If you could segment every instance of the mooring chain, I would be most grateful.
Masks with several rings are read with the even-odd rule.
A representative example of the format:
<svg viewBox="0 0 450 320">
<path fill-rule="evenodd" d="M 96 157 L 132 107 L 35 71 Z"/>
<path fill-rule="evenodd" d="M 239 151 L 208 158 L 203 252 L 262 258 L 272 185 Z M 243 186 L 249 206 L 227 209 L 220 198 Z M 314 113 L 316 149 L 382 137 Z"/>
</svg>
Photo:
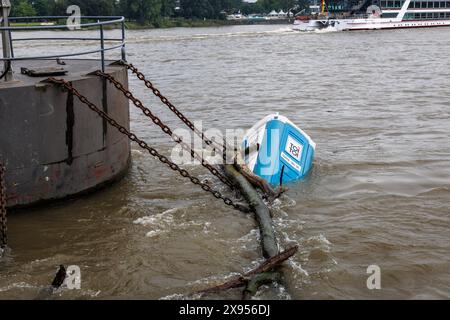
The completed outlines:
<svg viewBox="0 0 450 320">
<path fill-rule="evenodd" d="M 66 89 L 78 98 L 82 103 L 87 105 L 90 109 L 96 113 L 102 118 L 106 120 L 110 125 L 116 128 L 120 132 L 128 137 L 132 141 L 137 143 L 142 148 L 148 151 L 152 156 L 156 157 L 164 164 L 174 171 L 178 172 L 182 177 L 187 178 L 194 184 L 199 186 L 206 192 L 212 194 L 215 198 L 220 199 L 227 205 L 244 212 L 248 212 L 248 208 L 238 203 L 234 203 L 230 198 L 226 197 L 219 192 L 208 185 L 200 181 L 200 179 L 192 175 L 186 170 L 181 168 L 176 164 L 168 159 L 166 156 L 159 154 L 157 150 L 151 147 L 144 141 L 140 139 L 133 133 L 129 131 L 115 120 L 111 118 L 108 114 L 101 110 L 73 87 L 70 82 L 61 79 L 49 78 L 47 81 L 61 86 Z"/>
<path fill-rule="evenodd" d="M 7 221 L 6 202 L 6 198 L 5 175 L 5 167 L 0 162 L 0 248 L 3 248 L 7 246 Z"/>
<path fill-rule="evenodd" d="M 223 161 L 227 162 L 226 149 L 226 142 L 224 137 L 223 145 L 217 142 L 207 138 L 203 132 L 197 128 L 195 126 L 191 121 L 168 100 L 168 98 L 161 94 L 160 90 L 155 87 L 152 82 L 147 79 L 143 73 L 142 73 L 132 64 L 121 61 L 122 64 L 129 70 L 138 77 L 137 78 L 145 83 L 146 87 L 150 89 L 156 97 L 158 97 L 162 103 L 166 105 L 174 114 L 205 142 L 209 146 L 216 152 L 222 152 Z"/>
<path fill-rule="evenodd" d="M 96 74 L 98 76 L 108 80 L 111 83 L 120 91 L 124 94 L 125 97 L 132 101 L 134 105 L 142 111 L 144 115 L 150 118 L 153 122 L 155 124 L 160 127 L 162 131 L 168 135 L 186 151 L 190 153 L 192 157 L 200 161 L 202 165 L 209 170 L 212 174 L 218 178 L 232 189 L 234 189 L 234 185 L 222 174 L 215 168 L 210 164 L 200 155 L 192 148 L 185 143 L 180 136 L 176 135 L 163 121 L 152 113 L 150 109 L 144 106 L 142 102 L 137 98 L 118 81 L 112 76 L 101 71 L 97 71 Z"/>
</svg>

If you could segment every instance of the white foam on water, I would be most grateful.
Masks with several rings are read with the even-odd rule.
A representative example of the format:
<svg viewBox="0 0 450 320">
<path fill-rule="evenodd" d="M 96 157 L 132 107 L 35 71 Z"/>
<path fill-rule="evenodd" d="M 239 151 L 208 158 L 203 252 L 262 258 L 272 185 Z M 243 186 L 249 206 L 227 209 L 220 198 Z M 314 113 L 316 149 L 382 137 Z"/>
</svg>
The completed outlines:
<svg viewBox="0 0 450 320">
<path fill-rule="evenodd" d="M 338 32 L 338 31 L 335 27 L 329 26 L 326 28 L 314 30 L 314 33 L 316 33 L 320 34 L 325 33 Z"/>
<path fill-rule="evenodd" d="M 278 29 L 264 32 L 262 33 L 271 34 L 278 34 L 291 33 L 295 32 L 292 28 L 291 26 L 286 26 L 288 27 L 283 27 Z"/>
<path fill-rule="evenodd" d="M 159 300 L 185 300 L 189 298 L 185 296 L 182 294 L 178 294 L 177 293 L 169 295 L 159 298 Z"/>
<path fill-rule="evenodd" d="M 291 243 L 298 244 L 298 240 L 296 239 L 291 238 L 289 234 L 286 232 L 282 231 L 281 233 L 283 236 L 285 242 Z"/>
<path fill-rule="evenodd" d="M 205 33 L 181 35 L 175 35 L 171 36 L 169 35 L 161 36 L 153 35 L 147 36 L 140 36 L 128 39 L 127 42 L 132 43 L 140 43 L 144 42 L 147 43 L 150 41 L 158 42 L 171 41 L 179 41 L 200 40 L 212 38 L 221 38 L 242 37 L 249 37 L 262 35 L 266 35 L 281 34 L 290 33 L 294 32 L 291 27 L 292 26 L 287 26 L 273 30 L 255 31 L 232 32 L 216 33 Z"/>
<path fill-rule="evenodd" d="M 295 207 L 297 203 L 296 202 L 294 199 L 292 199 L 285 195 L 284 195 L 280 198 L 278 198 L 274 200 L 271 206 L 272 209 L 279 210 L 290 207 Z"/>
<path fill-rule="evenodd" d="M 4 292 L 9 291 L 13 289 L 38 289 L 40 288 L 24 282 L 20 282 L 18 283 L 14 283 L 5 287 L 1 288 L 0 287 L 0 292 Z"/>
<path fill-rule="evenodd" d="M 152 230 L 146 233 L 146 237 L 153 237 L 163 234 L 167 233 L 167 231 L 163 231 L 163 230 L 158 229 L 156 230 Z"/>
<path fill-rule="evenodd" d="M 165 211 L 161 213 L 141 217 L 133 221 L 133 223 L 139 225 L 152 227 L 152 229 L 146 233 L 146 237 L 150 238 L 166 234 L 172 230 L 177 229 L 189 229 L 193 227 L 200 227 L 202 233 L 207 234 L 211 233 L 210 229 L 212 224 L 208 221 L 197 221 L 193 220 L 183 221 L 176 221 L 176 219 L 181 220 L 187 217 L 184 208 L 173 208 Z M 179 211 L 181 209 L 182 209 L 184 213 L 177 215 L 176 218 L 173 214 Z"/>
<path fill-rule="evenodd" d="M 259 229 L 252 229 L 250 232 L 243 236 L 237 239 L 238 242 L 244 242 L 255 241 L 259 240 L 260 236 L 260 232 Z"/>
<path fill-rule="evenodd" d="M 148 225 L 154 225 L 169 224 L 173 223 L 174 218 L 172 214 L 179 210 L 179 208 L 172 208 L 161 213 L 153 215 L 145 216 L 137 219 L 132 223 L 145 226 Z"/>
<path fill-rule="evenodd" d="M 136 149 L 131 149 L 132 156 L 133 155 L 140 155 L 138 156 L 144 155 L 143 151 Z"/>
<path fill-rule="evenodd" d="M 311 243 L 313 244 L 317 243 L 319 247 L 327 252 L 330 252 L 332 243 L 322 234 L 318 234 L 320 235 L 310 237 L 307 239 L 306 240 L 307 243 Z"/>
<path fill-rule="evenodd" d="M 297 262 L 292 259 L 289 259 L 288 262 L 291 267 L 296 271 L 301 274 L 307 277 L 309 277 L 309 273 L 304 269 L 302 268 L 301 264 Z"/>
<path fill-rule="evenodd" d="M 267 295 L 266 291 L 273 290 L 274 288 L 276 297 L 280 300 L 292 300 L 292 298 L 290 294 L 289 294 L 284 286 L 278 283 L 273 283 L 272 285 L 268 286 L 269 285 L 264 285 L 260 287 L 260 288 L 257 292 L 251 299 L 254 300 L 267 300 Z"/>
<path fill-rule="evenodd" d="M 228 281 L 232 278 L 241 275 L 240 273 L 234 273 L 236 272 L 223 276 L 214 275 L 197 280 L 186 283 L 190 286 L 194 286 L 203 285 L 201 286 L 208 285 L 212 285 L 216 284 L 216 285 L 224 283 Z"/>
</svg>

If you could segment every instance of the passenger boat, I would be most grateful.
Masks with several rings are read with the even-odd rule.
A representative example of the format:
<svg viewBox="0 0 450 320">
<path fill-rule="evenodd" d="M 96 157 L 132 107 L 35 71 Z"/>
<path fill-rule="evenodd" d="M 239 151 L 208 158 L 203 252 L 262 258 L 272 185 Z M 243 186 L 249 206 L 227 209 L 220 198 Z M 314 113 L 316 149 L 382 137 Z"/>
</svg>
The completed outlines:
<svg viewBox="0 0 450 320">
<path fill-rule="evenodd" d="M 395 1 L 377 0 L 372 0 L 360 1 L 366 5 L 359 5 L 358 10 L 365 8 L 366 12 L 364 15 L 347 15 L 343 12 L 330 13 L 331 9 L 326 12 L 326 5 L 324 0 L 323 0 L 321 13 L 307 16 L 303 15 L 297 17 L 293 26 L 293 30 L 302 31 L 313 31 L 328 28 L 332 28 L 337 31 L 371 30 L 386 29 L 413 28 L 443 27 L 450 26 L 450 0 L 440 1 L 416 0 L 399 0 Z"/>
<path fill-rule="evenodd" d="M 310 171 L 313 165 L 313 161 L 316 145 L 309 135 L 293 123 L 287 118 L 278 114 L 272 114 L 259 121 L 248 131 L 243 140 L 242 145 L 245 163 L 255 174 L 264 179 L 271 184 L 276 185 L 304 178 Z"/>
</svg>

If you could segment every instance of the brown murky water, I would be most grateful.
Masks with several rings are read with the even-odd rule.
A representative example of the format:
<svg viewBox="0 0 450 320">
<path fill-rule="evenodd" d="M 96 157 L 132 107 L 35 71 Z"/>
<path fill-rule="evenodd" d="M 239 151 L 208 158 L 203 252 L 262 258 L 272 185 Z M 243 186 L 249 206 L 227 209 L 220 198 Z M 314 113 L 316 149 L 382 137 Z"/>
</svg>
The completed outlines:
<svg viewBox="0 0 450 320">
<path fill-rule="evenodd" d="M 240 26 L 236 27 L 134 31 L 128 33 L 128 58 L 145 72 L 192 119 L 203 119 L 203 128 L 248 128 L 268 113 L 279 112 L 287 116 L 310 134 L 318 145 L 314 170 L 307 180 L 289 185 L 290 191 L 276 206 L 274 220 L 281 245 L 299 244 L 301 250 L 285 268 L 286 286 L 264 288 L 257 297 L 271 299 L 450 298 L 450 57 L 450 28 L 346 33 L 292 33 L 287 26 Z M 9 220 L 11 255 L 0 263 L 0 298 L 42 298 L 42 289 L 50 283 L 59 264 L 81 266 L 82 290 L 61 290 L 50 298 L 176 298 L 223 280 L 260 262 L 261 258 L 257 227 L 253 218 L 230 209 L 172 173 L 134 146 L 132 167 L 127 178 L 110 188 L 81 199 L 10 215 Z M 168 139 L 133 110 L 132 128 L 158 149 L 170 154 L 172 146 Z M 130 86 L 174 128 L 183 127 L 133 79 Z M 381 290 L 368 290 L 366 268 L 374 264 L 381 268 Z M 48 44 L 29 47 L 22 44 L 17 49 L 41 53 L 48 48 Z M 209 297 L 214 298 L 240 298 L 239 290 Z M 201 167 L 189 166 L 191 170 L 202 177 L 209 177 Z M 76 46 L 65 45 L 55 49 L 73 50 Z M 227 193 L 226 189 L 216 182 L 216 186 Z"/>
</svg>

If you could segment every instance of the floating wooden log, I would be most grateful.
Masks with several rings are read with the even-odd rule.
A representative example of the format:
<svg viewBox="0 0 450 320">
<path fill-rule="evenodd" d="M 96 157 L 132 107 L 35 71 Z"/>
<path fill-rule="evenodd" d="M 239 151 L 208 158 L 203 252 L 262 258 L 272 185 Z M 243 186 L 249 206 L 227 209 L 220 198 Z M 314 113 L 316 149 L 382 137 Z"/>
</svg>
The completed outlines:
<svg viewBox="0 0 450 320">
<path fill-rule="evenodd" d="M 260 228 L 263 252 L 264 257 L 268 258 L 276 256 L 279 252 L 278 245 L 274 231 L 270 211 L 250 182 L 241 174 L 238 171 L 233 165 L 225 165 L 225 171 L 226 173 L 240 190 L 250 206 L 254 211 Z"/>
<path fill-rule="evenodd" d="M 216 292 L 242 286 L 247 286 L 243 293 L 243 299 L 248 299 L 255 294 L 261 285 L 281 280 L 281 274 L 275 270 L 281 263 L 288 259 L 298 251 L 298 246 L 292 247 L 280 253 L 272 222 L 271 212 L 258 193 L 255 188 L 261 189 L 269 198 L 274 197 L 275 193 L 266 181 L 255 175 L 244 165 L 239 163 L 239 155 L 237 157 L 234 165 L 225 165 L 224 169 L 227 175 L 235 186 L 239 188 L 251 209 L 254 213 L 260 228 L 263 256 L 268 259 L 257 268 L 252 270 L 241 276 L 234 277 L 229 281 L 223 284 L 204 290 L 196 292 L 202 294 Z"/>
<path fill-rule="evenodd" d="M 268 199 L 271 203 L 282 194 L 286 190 L 280 186 L 279 190 L 274 190 L 267 181 L 256 175 L 251 171 L 245 163 L 241 153 L 237 151 L 235 158 L 235 165 L 234 163 L 235 169 L 239 172 L 256 188 L 260 189 Z"/>
<path fill-rule="evenodd" d="M 223 284 L 210 288 L 196 292 L 201 294 L 217 292 L 234 288 L 251 285 L 249 292 L 253 291 L 253 287 L 257 287 L 268 282 L 263 281 L 269 277 L 273 279 L 274 275 L 266 275 L 272 271 L 292 256 L 298 251 L 298 246 L 293 246 L 279 254 L 266 260 L 266 261 L 256 268 L 248 272 L 243 275 L 234 277 L 230 280 Z M 256 276 L 264 273 L 264 276 L 256 277 Z"/>
</svg>

